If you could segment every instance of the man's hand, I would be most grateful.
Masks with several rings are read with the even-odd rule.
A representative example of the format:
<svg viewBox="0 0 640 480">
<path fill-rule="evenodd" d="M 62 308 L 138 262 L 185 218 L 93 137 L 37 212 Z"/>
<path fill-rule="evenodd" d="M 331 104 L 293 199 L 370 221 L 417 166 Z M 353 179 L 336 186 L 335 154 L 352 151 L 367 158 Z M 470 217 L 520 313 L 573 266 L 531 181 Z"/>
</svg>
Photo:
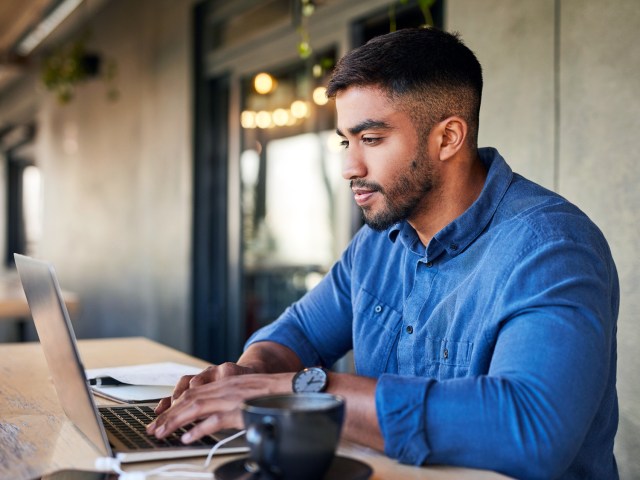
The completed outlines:
<svg viewBox="0 0 640 480">
<path fill-rule="evenodd" d="M 265 341 L 251 344 L 236 363 L 227 363 L 207 368 L 198 375 L 182 377 L 175 388 L 172 397 L 161 400 L 156 409 L 159 417 L 147 427 L 147 433 L 163 438 L 180 427 L 196 421 L 201 422 L 183 436 L 183 442 L 189 443 L 221 429 L 230 428 L 243 428 L 243 424 L 240 406 L 245 399 L 256 396 L 279 393 L 291 393 L 291 381 L 295 372 L 302 368 L 302 364 L 294 352 L 288 348 L 277 343 Z"/>
<path fill-rule="evenodd" d="M 207 368 L 197 375 L 191 375 L 183 376 L 178 382 L 175 387 L 171 397 L 163 398 L 156 407 L 155 412 L 159 414 L 165 411 L 188 389 L 210 383 L 225 377 L 247 374 L 255 372 L 253 368 L 241 366 L 234 363 L 229 362 L 219 365 L 213 365 Z"/>
<path fill-rule="evenodd" d="M 204 436 L 226 428 L 243 428 L 241 405 L 245 399 L 257 396 L 291 392 L 291 383 L 294 373 L 268 374 L 249 374 L 229 375 L 216 378 L 221 367 L 213 367 L 192 378 L 183 378 L 188 385 L 154 421 L 147 428 L 147 433 L 163 438 L 182 426 L 198 421 L 196 425 L 181 437 L 184 443 L 190 443 Z M 214 381 L 191 386 L 192 381 L 197 377 L 206 382 L 207 376 L 201 377 L 206 372 L 214 377 Z"/>
</svg>

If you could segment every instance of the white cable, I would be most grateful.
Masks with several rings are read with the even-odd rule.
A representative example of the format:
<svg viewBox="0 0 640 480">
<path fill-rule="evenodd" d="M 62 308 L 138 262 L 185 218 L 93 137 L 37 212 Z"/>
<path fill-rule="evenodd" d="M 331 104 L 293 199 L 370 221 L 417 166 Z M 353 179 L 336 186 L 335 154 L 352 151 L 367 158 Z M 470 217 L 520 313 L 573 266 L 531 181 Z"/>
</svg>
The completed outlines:
<svg viewBox="0 0 640 480">
<path fill-rule="evenodd" d="M 125 473 L 120 467 L 120 460 L 116 458 L 112 457 L 98 457 L 95 461 L 94 465 L 97 470 L 104 471 L 113 471 L 119 474 Z"/>
<path fill-rule="evenodd" d="M 118 476 L 118 480 L 146 480 L 146 476 L 145 472 L 140 472 L 134 471 L 132 472 L 124 472 L 119 474 Z"/>
<path fill-rule="evenodd" d="M 231 441 L 245 434 L 247 430 L 242 430 L 220 441 L 215 445 L 211 449 L 205 461 L 203 468 L 207 468 L 209 465 L 213 456 L 218 449 L 218 448 Z"/>
<path fill-rule="evenodd" d="M 207 457 L 203 465 L 183 464 L 170 464 L 147 471 L 138 471 L 126 472 L 121 469 L 120 460 L 110 457 L 100 457 L 96 460 L 95 465 L 98 470 L 111 470 L 119 474 L 119 480 L 144 480 L 151 476 L 194 478 L 213 478 L 213 473 L 202 471 L 208 468 L 215 453 L 220 447 L 233 440 L 245 434 L 246 430 L 242 430 L 218 442 L 211 448 Z M 201 472 L 177 471 L 175 469 L 201 470 Z"/>
</svg>

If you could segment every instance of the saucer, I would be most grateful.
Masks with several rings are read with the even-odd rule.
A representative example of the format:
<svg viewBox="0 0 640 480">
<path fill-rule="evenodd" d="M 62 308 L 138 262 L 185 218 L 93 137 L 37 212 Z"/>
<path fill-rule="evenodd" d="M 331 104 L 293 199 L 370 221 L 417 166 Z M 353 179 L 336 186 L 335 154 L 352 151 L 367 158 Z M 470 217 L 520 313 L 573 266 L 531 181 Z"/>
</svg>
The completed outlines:
<svg viewBox="0 0 640 480">
<path fill-rule="evenodd" d="M 373 472 L 370 466 L 358 460 L 346 457 L 339 456 L 335 456 L 331 465 L 324 478 L 327 480 L 367 480 Z M 217 468 L 214 472 L 215 478 L 221 480 L 260 480 L 262 476 L 258 473 L 254 473 L 250 472 L 245 469 L 246 456 L 226 463 Z"/>
</svg>

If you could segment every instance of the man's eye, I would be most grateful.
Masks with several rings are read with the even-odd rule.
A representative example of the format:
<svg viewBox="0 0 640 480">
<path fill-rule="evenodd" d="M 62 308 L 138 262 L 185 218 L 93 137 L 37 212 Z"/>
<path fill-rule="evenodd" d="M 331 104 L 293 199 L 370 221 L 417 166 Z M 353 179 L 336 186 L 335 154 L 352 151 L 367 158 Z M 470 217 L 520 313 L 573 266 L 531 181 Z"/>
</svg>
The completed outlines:
<svg viewBox="0 0 640 480">
<path fill-rule="evenodd" d="M 341 141 L 340 142 L 340 146 L 346 149 L 349 145 L 349 141 L 347 140 L 343 140 Z"/>
<path fill-rule="evenodd" d="M 361 140 L 363 144 L 368 145 L 373 145 L 377 144 L 380 140 L 380 138 L 376 137 L 363 137 Z"/>
</svg>

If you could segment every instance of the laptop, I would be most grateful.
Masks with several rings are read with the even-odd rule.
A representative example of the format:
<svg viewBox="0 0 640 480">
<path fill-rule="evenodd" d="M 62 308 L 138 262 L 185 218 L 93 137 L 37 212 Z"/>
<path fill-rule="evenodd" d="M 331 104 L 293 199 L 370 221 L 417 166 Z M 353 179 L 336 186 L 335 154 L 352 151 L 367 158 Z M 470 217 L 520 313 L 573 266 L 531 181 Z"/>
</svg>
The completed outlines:
<svg viewBox="0 0 640 480">
<path fill-rule="evenodd" d="M 118 458 L 123 463 L 207 455 L 214 444 L 238 431 L 219 432 L 193 444 L 183 445 L 178 438 L 186 430 L 178 431 L 173 438 L 159 440 L 145 433 L 145 426 L 155 418 L 152 404 L 120 404 L 116 406 L 97 406 L 85 376 L 85 371 L 79 355 L 75 336 L 53 267 L 50 263 L 14 253 L 15 262 L 59 401 L 66 415 L 72 422 L 97 449 L 102 456 Z M 242 453 L 248 450 L 245 439 L 240 437 L 220 446 L 216 453 Z"/>
</svg>

